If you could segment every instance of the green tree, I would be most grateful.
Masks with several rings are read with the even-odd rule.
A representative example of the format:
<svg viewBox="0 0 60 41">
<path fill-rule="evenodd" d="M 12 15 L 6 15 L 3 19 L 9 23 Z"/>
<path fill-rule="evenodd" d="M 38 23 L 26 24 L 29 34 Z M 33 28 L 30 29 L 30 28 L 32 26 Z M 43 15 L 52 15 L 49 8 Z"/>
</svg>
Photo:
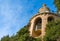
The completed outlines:
<svg viewBox="0 0 60 41">
<path fill-rule="evenodd" d="M 54 0 L 54 3 L 58 10 L 60 11 L 60 0 Z"/>
<path fill-rule="evenodd" d="M 18 41 L 18 37 L 16 35 L 12 35 L 10 38 L 10 41 Z"/>
<path fill-rule="evenodd" d="M 56 40 L 60 38 L 60 20 L 56 20 L 58 21 L 52 21 L 47 24 L 46 33 L 45 38 L 44 36 L 44 41 L 58 41 Z"/>
<path fill-rule="evenodd" d="M 1 41 L 10 41 L 10 38 L 8 34 L 6 37 L 5 35 L 2 39 L 1 37 Z"/>
</svg>

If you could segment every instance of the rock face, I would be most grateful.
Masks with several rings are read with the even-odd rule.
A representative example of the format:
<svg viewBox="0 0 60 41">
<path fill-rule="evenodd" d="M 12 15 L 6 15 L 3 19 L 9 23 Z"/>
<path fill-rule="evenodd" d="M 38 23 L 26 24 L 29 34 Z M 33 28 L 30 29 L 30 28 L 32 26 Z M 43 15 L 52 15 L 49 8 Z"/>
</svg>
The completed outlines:
<svg viewBox="0 0 60 41">
<path fill-rule="evenodd" d="M 50 12 L 49 8 L 45 6 L 47 5 L 43 4 L 43 7 L 39 9 L 39 13 L 33 16 L 30 21 L 30 25 L 29 29 L 30 33 L 30 36 L 35 37 L 42 37 L 43 38 L 45 34 L 46 26 L 46 24 L 50 21 L 55 20 L 60 17 L 57 17 L 59 16 L 55 14 L 51 12 Z"/>
</svg>

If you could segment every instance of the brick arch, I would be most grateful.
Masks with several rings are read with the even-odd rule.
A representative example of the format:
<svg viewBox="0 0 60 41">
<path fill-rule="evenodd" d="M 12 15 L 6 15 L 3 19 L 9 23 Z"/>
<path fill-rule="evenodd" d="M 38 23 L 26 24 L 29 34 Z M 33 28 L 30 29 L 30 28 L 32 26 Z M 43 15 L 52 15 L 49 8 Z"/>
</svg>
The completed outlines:
<svg viewBox="0 0 60 41">
<path fill-rule="evenodd" d="M 54 17 L 52 16 L 50 16 L 47 18 L 48 22 L 55 20 L 54 19 Z"/>
</svg>

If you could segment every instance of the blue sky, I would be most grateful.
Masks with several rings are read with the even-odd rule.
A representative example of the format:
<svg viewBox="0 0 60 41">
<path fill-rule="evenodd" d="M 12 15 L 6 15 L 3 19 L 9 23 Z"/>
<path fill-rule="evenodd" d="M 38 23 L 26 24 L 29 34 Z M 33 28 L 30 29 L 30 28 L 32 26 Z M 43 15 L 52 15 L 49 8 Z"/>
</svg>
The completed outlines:
<svg viewBox="0 0 60 41">
<path fill-rule="evenodd" d="M 34 15 L 38 12 L 39 8 L 43 7 L 42 6 L 43 3 L 44 5 L 44 3 L 48 5 L 46 6 L 50 8 L 50 10 L 52 10 L 56 11 L 56 7 L 55 7 L 53 2 L 55 1 L 53 0 L 0 0 L 0 38 L 4 36 L 9 34 L 10 36 L 14 34 L 20 29 L 24 26 L 29 22 L 30 18 L 34 17 L 32 16 Z"/>
</svg>

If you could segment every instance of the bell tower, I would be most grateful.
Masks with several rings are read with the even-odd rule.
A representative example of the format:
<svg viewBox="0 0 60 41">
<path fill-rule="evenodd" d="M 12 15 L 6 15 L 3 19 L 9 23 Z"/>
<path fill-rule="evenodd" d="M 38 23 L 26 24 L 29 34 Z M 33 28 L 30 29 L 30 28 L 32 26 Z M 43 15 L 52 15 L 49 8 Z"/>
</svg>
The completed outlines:
<svg viewBox="0 0 60 41">
<path fill-rule="evenodd" d="M 30 30 L 30 36 L 35 37 L 42 37 L 43 38 L 46 32 L 45 33 L 46 29 L 46 24 L 50 21 L 55 20 L 58 16 L 55 14 L 49 11 L 51 10 L 45 5 L 47 4 L 43 4 L 42 8 L 40 8 L 38 12 L 40 13 L 38 13 L 31 18 L 30 23 L 29 32 Z"/>
</svg>

